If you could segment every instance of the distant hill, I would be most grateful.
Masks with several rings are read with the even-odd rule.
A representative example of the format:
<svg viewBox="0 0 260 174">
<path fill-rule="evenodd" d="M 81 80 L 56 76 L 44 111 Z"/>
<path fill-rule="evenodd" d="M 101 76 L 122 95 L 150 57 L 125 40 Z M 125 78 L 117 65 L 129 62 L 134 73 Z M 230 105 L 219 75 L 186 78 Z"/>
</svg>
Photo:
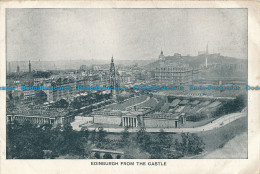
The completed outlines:
<svg viewBox="0 0 260 174">
<path fill-rule="evenodd" d="M 207 56 L 207 61 L 208 65 L 213 64 L 247 64 L 247 59 L 239 59 L 231 57 L 222 56 L 218 54 L 210 54 L 208 55 Z M 197 68 L 202 66 L 205 65 L 206 59 L 206 55 L 200 55 L 198 56 L 183 56 L 181 57 L 184 64 L 189 64 L 190 67 Z M 166 55 L 165 60 L 167 63 L 171 63 L 178 62 L 179 57 L 175 56 L 167 56 Z M 148 70 L 150 70 L 154 69 L 159 62 L 159 60 L 157 60 L 147 65 L 144 67 Z"/>
<path fill-rule="evenodd" d="M 169 56 L 165 57 L 165 59 L 166 65 L 172 63 L 176 63 L 180 61 L 180 59 L 183 64 L 187 64 L 194 69 L 200 69 L 200 79 L 218 79 L 229 78 L 242 80 L 247 81 L 248 77 L 248 68 L 247 70 L 248 64 L 248 60 L 246 59 L 239 59 L 231 57 L 222 56 L 218 54 L 209 54 L 211 55 L 187 56 L 182 56 L 181 58 L 176 56 Z M 152 72 L 154 71 L 156 67 L 159 63 L 159 59 L 145 66 L 145 70 Z M 207 58 L 207 62 L 208 68 L 205 67 L 206 61 L 206 56 Z M 155 73 L 150 73 L 153 74 Z"/>
</svg>

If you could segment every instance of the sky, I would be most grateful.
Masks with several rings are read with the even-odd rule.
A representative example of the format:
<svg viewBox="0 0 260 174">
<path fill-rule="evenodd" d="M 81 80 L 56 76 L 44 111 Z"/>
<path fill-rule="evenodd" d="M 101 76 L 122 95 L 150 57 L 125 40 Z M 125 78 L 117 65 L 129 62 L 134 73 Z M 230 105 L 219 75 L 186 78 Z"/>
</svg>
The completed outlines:
<svg viewBox="0 0 260 174">
<path fill-rule="evenodd" d="M 6 13 L 7 15 L 7 61 L 18 61 L 39 60 L 43 61 L 56 60 L 78 60 L 111 59 L 112 54 L 115 59 L 122 60 L 157 59 L 162 49 L 166 56 L 178 53 L 185 55 L 197 55 L 199 51 L 204 51 L 208 42 L 209 53 L 221 53 L 221 55 L 247 59 L 247 9 L 8 9 Z"/>
</svg>

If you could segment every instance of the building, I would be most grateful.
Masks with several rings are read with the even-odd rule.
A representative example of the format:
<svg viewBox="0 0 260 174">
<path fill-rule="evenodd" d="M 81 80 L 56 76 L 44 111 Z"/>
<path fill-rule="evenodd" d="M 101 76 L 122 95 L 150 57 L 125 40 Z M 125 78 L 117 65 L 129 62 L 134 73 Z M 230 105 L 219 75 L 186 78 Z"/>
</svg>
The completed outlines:
<svg viewBox="0 0 260 174">
<path fill-rule="evenodd" d="M 183 86 L 192 84 L 193 76 L 193 69 L 188 66 L 190 65 L 186 64 L 183 64 L 182 57 L 180 54 L 175 53 L 174 56 L 174 61 L 170 61 L 166 60 L 163 59 L 163 53 L 162 51 L 159 57 L 159 62 L 155 68 L 155 82 L 158 84 L 179 86 Z"/>
<path fill-rule="evenodd" d="M 185 124 L 186 120 L 185 111 L 183 110 L 189 101 L 187 100 L 181 100 L 177 99 L 172 102 L 170 108 L 169 106 L 165 112 L 155 112 L 155 109 L 159 102 L 158 102 L 156 98 L 143 95 L 142 97 L 134 97 L 126 100 L 122 103 L 112 104 L 105 109 L 101 109 L 92 113 L 93 121 L 94 124 L 97 124 L 102 127 L 102 123 L 105 126 L 109 125 L 113 125 L 116 127 L 125 127 L 134 128 L 138 127 L 157 128 L 178 128 Z M 177 110 L 174 112 L 169 112 L 168 109 L 172 109 Z"/>
<path fill-rule="evenodd" d="M 151 112 L 151 108 L 147 107 L 148 108 L 141 108 L 137 110 L 128 110 L 130 111 L 122 110 L 116 110 L 106 109 L 94 112 L 93 112 L 92 116 L 93 118 L 93 122 L 97 124 L 109 124 L 126 127 L 140 127 L 142 124 L 142 117 L 146 115 Z"/>
<path fill-rule="evenodd" d="M 132 82 L 133 80 L 134 82 L 134 79 L 129 73 L 125 72 L 121 72 L 120 75 L 120 80 L 121 84 L 127 84 Z"/>
<path fill-rule="evenodd" d="M 36 91 L 34 90 L 24 90 L 23 92 L 24 98 L 23 99 L 25 103 L 29 103 L 33 101 L 34 101 L 36 93 Z"/>
<path fill-rule="evenodd" d="M 159 112 L 151 114 L 147 116 L 146 116 L 143 118 L 144 126 L 148 128 L 178 128 L 186 122 L 186 116 L 185 118 L 184 114 L 178 114 L 166 113 Z"/>
<path fill-rule="evenodd" d="M 47 101 L 50 102 L 57 101 L 62 99 L 66 99 L 68 101 L 73 99 L 77 93 L 77 92 L 81 92 L 80 91 L 76 89 L 78 84 L 76 78 L 72 76 L 68 76 L 64 77 L 61 77 L 57 79 L 55 79 L 47 80 L 43 82 L 43 86 L 47 88 L 57 88 L 57 90 L 44 90 L 44 91 L 47 95 Z"/>
<path fill-rule="evenodd" d="M 155 113 L 151 113 L 151 109 L 149 108 L 143 109 L 137 110 L 138 111 L 133 111 L 105 110 L 93 113 L 92 115 L 93 119 L 93 123 L 98 124 L 109 124 L 119 126 L 136 128 L 134 127 L 138 127 L 157 128 L 178 128 L 186 122 L 186 118 L 184 114 L 185 113 L 174 113 L 176 114 L 169 113 L 165 113 L 159 112 Z"/>
<path fill-rule="evenodd" d="M 75 78 L 70 76 L 71 77 L 60 78 L 57 80 L 56 81 L 55 86 L 61 89 L 64 89 L 62 90 L 54 90 L 54 92 L 56 92 L 56 101 L 61 100 L 59 99 L 64 99 L 69 100 L 73 99 L 76 94 L 76 82 Z"/>
<path fill-rule="evenodd" d="M 7 72 L 11 73 L 12 71 L 11 66 L 11 62 L 8 62 L 8 69 L 7 67 L 8 71 Z"/>
<path fill-rule="evenodd" d="M 93 122 L 99 124 L 106 124 L 121 125 L 122 121 L 122 113 L 121 111 L 113 110 L 103 110 L 95 112 L 92 114 L 93 120 Z"/>
<path fill-rule="evenodd" d="M 208 55 L 209 54 L 208 49 L 208 43 L 206 46 L 206 50 L 204 51 L 198 51 L 198 55 Z"/>
<path fill-rule="evenodd" d="M 159 60 L 164 60 L 165 58 L 165 57 L 162 50 L 161 51 L 161 52 L 159 56 Z"/>
<path fill-rule="evenodd" d="M 124 114 L 122 116 L 122 126 L 127 127 L 139 127 L 141 125 L 141 121 L 140 121 L 143 114 L 144 113 L 136 111 L 134 112 L 129 112 L 125 111 L 123 112 Z"/>
<path fill-rule="evenodd" d="M 12 113 L 8 113 L 7 116 L 7 122 L 11 123 L 9 122 L 17 121 L 20 123 L 22 123 L 26 121 L 30 122 L 32 124 L 39 124 L 37 125 L 46 124 L 52 124 L 54 125 L 61 124 L 63 125 L 71 122 L 74 120 L 74 116 L 70 115 L 68 115 L 68 112 L 63 110 L 64 109 L 57 110 L 59 109 L 52 110 L 48 109 L 44 110 L 42 109 L 28 110 L 24 109 L 24 110 L 13 111 Z"/>
<path fill-rule="evenodd" d="M 20 71 L 20 67 L 21 66 L 17 65 L 17 73 L 21 72 Z"/>
<path fill-rule="evenodd" d="M 87 66 L 85 65 L 81 65 L 79 70 L 82 71 L 87 71 Z"/>
</svg>

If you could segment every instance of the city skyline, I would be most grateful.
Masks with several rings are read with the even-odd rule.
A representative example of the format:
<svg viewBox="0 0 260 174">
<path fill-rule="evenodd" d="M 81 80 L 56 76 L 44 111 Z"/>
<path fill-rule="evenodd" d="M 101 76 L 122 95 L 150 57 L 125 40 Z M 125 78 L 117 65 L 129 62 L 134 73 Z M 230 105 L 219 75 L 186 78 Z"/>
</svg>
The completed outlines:
<svg viewBox="0 0 260 174">
<path fill-rule="evenodd" d="M 223 55 L 238 58 L 247 58 L 247 29 L 245 28 L 247 21 L 247 10 L 245 9 L 175 9 L 88 9 L 7 9 L 7 61 L 30 61 L 39 60 L 43 61 L 56 60 L 90 60 L 94 59 L 103 60 L 110 59 L 113 54 L 117 60 L 148 60 L 158 58 L 160 51 L 164 51 L 165 56 L 172 55 L 175 53 L 194 56 L 198 54 L 198 51 L 205 51 L 208 42 L 209 48 L 209 53 L 220 53 Z"/>
</svg>

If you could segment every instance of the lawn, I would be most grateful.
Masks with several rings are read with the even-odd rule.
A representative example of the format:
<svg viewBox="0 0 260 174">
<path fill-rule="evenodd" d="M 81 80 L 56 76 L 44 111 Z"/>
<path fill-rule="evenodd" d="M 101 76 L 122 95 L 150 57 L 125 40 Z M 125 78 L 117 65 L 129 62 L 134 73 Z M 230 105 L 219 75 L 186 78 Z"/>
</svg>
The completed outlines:
<svg viewBox="0 0 260 174">
<path fill-rule="evenodd" d="M 225 144 L 223 148 L 218 149 L 210 153 L 203 156 L 203 158 L 212 159 L 212 158 L 217 159 L 223 159 L 227 158 L 232 159 L 247 159 L 247 155 L 248 145 L 247 141 L 244 141 L 248 139 L 248 137 L 247 132 L 245 132 L 241 134 L 232 139 Z"/>
<path fill-rule="evenodd" d="M 248 131 L 247 117 L 243 117 L 225 126 L 218 129 L 198 133 L 198 136 L 202 137 L 203 140 L 206 145 L 205 146 L 205 150 L 209 152 L 219 148 L 222 148 L 228 141 L 232 139 L 236 136 L 241 134 L 245 132 L 247 133 Z M 247 139 L 243 140 L 247 142 Z"/>
</svg>

